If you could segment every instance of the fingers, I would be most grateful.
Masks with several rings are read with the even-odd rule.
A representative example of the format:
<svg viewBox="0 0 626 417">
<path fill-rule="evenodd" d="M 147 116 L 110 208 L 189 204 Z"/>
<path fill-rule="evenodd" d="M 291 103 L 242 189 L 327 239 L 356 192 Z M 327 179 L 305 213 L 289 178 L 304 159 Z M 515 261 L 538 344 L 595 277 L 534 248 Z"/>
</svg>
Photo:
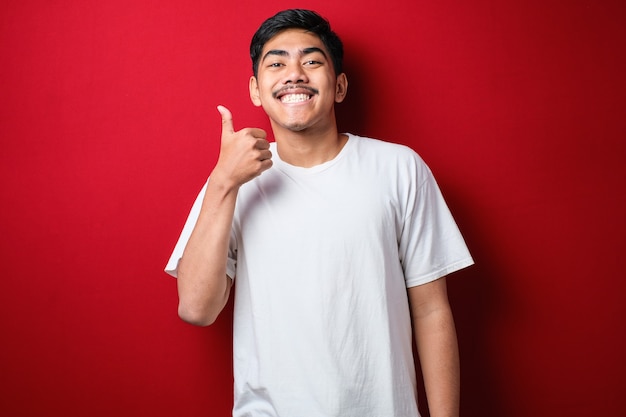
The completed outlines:
<svg viewBox="0 0 626 417">
<path fill-rule="evenodd" d="M 255 148 L 261 150 L 265 150 L 270 148 L 270 143 L 266 140 L 264 138 L 260 138 L 256 141 Z M 255 136 L 258 137 L 260 136 Z"/>
<path fill-rule="evenodd" d="M 258 160 L 260 161 L 271 160 L 272 156 L 272 154 L 270 150 L 264 150 L 259 152 L 259 156 Z"/>
<path fill-rule="evenodd" d="M 226 107 L 220 105 L 216 107 L 218 111 L 221 115 L 222 121 L 222 135 L 227 134 L 234 134 L 234 128 L 232 114 Z"/>
<path fill-rule="evenodd" d="M 272 154 L 270 150 L 270 143 L 266 140 L 267 134 L 262 128 L 245 128 L 235 132 L 232 114 L 230 110 L 220 104 L 217 109 L 221 116 L 222 124 L 220 155 L 212 174 L 217 172 L 224 178 L 228 178 L 233 184 L 240 185 L 253 179 L 272 166 Z"/>
<path fill-rule="evenodd" d="M 222 139 L 226 135 L 231 135 L 235 133 L 232 112 L 224 106 L 218 104 L 217 109 L 221 116 L 222 120 Z M 247 133 L 256 138 L 265 139 L 267 135 L 265 131 L 261 129 L 257 128 L 248 128 L 240 130 Z"/>
</svg>

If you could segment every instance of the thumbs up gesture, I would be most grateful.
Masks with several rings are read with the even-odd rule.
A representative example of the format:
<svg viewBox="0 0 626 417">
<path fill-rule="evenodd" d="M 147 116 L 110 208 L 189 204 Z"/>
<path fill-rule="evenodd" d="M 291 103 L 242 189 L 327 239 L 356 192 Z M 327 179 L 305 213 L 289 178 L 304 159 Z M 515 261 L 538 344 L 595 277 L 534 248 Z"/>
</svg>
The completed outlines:
<svg viewBox="0 0 626 417">
<path fill-rule="evenodd" d="M 221 181 L 226 185 L 237 188 L 256 177 L 272 166 L 270 147 L 269 143 L 266 139 L 267 135 L 264 130 L 257 128 L 246 128 L 238 131 L 234 130 L 233 118 L 231 113 L 225 106 L 217 106 L 222 119 L 221 146 L 218 161 L 211 175 L 211 179 Z"/>
</svg>

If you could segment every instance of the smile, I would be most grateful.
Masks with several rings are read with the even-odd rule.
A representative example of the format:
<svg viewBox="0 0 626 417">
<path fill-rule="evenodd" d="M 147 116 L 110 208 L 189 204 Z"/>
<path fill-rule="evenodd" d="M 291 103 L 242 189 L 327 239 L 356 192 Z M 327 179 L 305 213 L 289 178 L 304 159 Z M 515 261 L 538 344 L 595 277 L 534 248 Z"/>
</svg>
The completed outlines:
<svg viewBox="0 0 626 417">
<path fill-rule="evenodd" d="M 304 85 L 290 85 L 284 87 L 273 93 L 274 98 L 278 99 L 281 103 L 288 104 L 293 104 L 302 103 L 308 101 L 315 95 L 319 93 L 317 89 Z"/>
<path fill-rule="evenodd" d="M 310 99 L 311 95 L 301 93 L 299 94 L 288 94 L 284 95 L 279 98 L 282 103 L 298 103 L 306 101 Z"/>
</svg>

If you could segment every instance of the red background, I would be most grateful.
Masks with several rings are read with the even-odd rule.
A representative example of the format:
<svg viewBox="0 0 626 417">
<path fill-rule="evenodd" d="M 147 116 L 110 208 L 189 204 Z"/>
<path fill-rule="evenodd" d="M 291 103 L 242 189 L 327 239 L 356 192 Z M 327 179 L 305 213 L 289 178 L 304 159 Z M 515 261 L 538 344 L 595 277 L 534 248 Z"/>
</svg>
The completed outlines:
<svg viewBox="0 0 626 417">
<path fill-rule="evenodd" d="M 230 307 L 212 328 L 194 328 L 177 319 L 175 282 L 162 272 L 191 204 L 217 157 L 220 124 L 216 104 L 230 106 L 237 128 L 252 126 L 270 128 L 262 112 L 251 105 L 246 92 L 251 67 L 247 53 L 250 36 L 265 17 L 296 3 L 284 1 L 50 1 L 4 0 L 0 6 L 0 151 L 2 287 L 0 291 L 0 414 L 7 416 L 228 416 L 232 401 Z M 297 6 L 315 8 L 331 20 L 347 46 L 346 69 L 350 81 L 349 98 L 339 109 L 342 130 L 412 145 L 430 164 L 478 263 L 449 279 L 450 294 L 457 320 L 462 360 L 462 416 L 626 416 L 624 296 L 626 109 L 626 8 L 622 0 L 426 1 L 319 0 L 298 2 Z"/>
</svg>

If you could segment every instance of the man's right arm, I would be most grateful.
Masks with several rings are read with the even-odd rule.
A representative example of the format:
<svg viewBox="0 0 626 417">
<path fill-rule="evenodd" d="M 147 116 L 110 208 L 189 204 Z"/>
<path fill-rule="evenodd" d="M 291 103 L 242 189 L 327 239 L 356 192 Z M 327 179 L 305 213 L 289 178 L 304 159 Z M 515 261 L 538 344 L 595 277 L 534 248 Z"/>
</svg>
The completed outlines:
<svg viewBox="0 0 626 417">
<path fill-rule="evenodd" d="M 206 326 L 213 323 L 228 301 L 232 280 L 227 276 L 226 271 L 230 234 L 239 187 L 272 166 L 271 155 L 265 132 L 260 129 L 248 128 L 235 132 L 230 111 L 221 105 L 218 109 L 222 116 L 222 131 L 220 157 L 210 176 L 199 216 L 179 263 L 177 284 L 179 297 L 178 313 L 183 320 L 196 325 Z"/>
</svg>

